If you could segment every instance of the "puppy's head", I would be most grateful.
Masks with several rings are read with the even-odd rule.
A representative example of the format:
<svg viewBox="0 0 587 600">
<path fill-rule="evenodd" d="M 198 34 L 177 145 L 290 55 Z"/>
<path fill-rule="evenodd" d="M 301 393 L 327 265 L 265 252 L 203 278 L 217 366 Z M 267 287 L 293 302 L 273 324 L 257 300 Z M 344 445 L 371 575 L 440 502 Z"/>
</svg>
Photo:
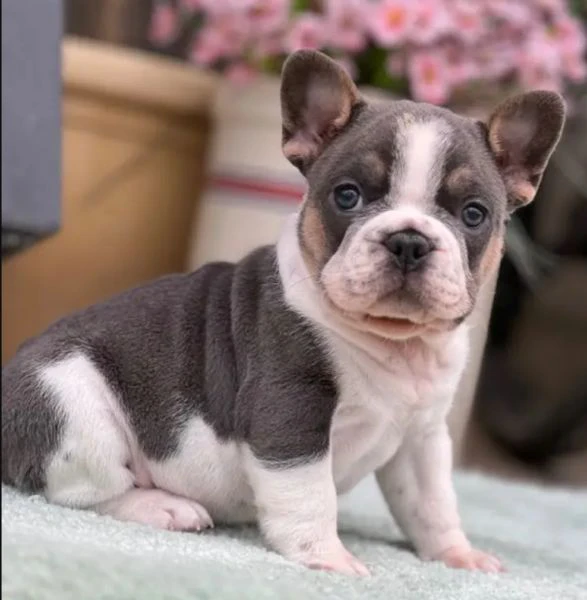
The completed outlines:
<svg viewBox="0 0 587 600">
<path fill-rule="evenodd" d="M 406 101 L 367 104 L 343 69 L 324 55 L 313 51 L 298 51 L 285 62 L 282 79 L 283 154 L 306 176 L 309 186 L 300 217 L 298 235 L 304 261 L 331 308 L 357 328 L 390 338 L 403 339 L 431 330 L 447 330 L 457 325 L 472 311 L 480 286 L 500 264 L 507 214 L 532 200 L 549 158 L 560 137 L 565 111 L 562 99 L 553 92 L 532 92 L 515 97 L 498 106 L 486 125 L 438 107 Z"/>
</svg>

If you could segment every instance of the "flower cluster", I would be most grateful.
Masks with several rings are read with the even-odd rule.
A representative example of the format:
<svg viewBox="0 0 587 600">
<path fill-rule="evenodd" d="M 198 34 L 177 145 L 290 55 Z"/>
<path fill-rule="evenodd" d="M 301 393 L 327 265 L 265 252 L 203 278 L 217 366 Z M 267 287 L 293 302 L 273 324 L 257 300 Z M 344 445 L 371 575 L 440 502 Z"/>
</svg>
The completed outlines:
<svg viewBox="0 0 587 600">
<path fill-rule="evenodd" d="M 492 86 L 563 90 L 567 82 L 583 82 L 587 76 L 585 56 L 586 40 L 584 24 L 565 0 L 223 0 L 156 0 L 151 23 L 151 42 L 160 47 L 171 45 L 181 38 L 187 40 L 186 57 L 197 65 L 218 70 L 234 81 L 245 83 L 260 72 L 278 72 L 286 55 L 299 48 L 320 49 L 341 62 L 357 82 L 407 94 L 417 100 L 440 104 L 446 104 L 456 91 L 483 82 Z"/>
</svg>

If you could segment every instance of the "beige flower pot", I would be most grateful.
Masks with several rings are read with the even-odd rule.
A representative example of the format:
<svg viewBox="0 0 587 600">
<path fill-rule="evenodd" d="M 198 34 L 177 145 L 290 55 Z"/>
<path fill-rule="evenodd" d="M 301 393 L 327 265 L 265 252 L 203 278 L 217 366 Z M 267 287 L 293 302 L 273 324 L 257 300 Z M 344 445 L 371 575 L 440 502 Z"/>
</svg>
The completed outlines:
<svg viewBox="0 0 587 600">
<path fill-rule="evenodd" d="M 256 246 L 273 242 L 277 239 L 284 217 L 297 209 L 304 190 L 303 179 L 282 155 L 280 150 L 281 136 L 279 80 L 268 77 L 252 85 L 237 91 L 228 84 L 222 84 L 216 105 L 216 121 L 211 154 L 211 184 L 204 195 L 198 221 L 194 226 L 190 265 L 195 268 L 211 260 L 237 260 Z M 484 289 L 476 311 L 470 318 L 471 336 L 471 357 L 450 417 L 450 424 L 457 463 L 461 462 L 461 447 L 470 415 L 483 352 L 495 285 L 495 277 Z M 374 90 L 365 90 L 368 96 L 381 98 L 382 94 Z"/>
<path fill-rule="evenodd" d="M 4 363 L 23 340 L 39 332 L 57 318 L 152 278 L 185 268 L 190 231 L 203 180 L 209 128 L 209 116 L 216 88 L 215 79 L 192 68 L 148 54 L 70 38 L 63 43 L 63 85 L 62 228 L 57 235 L 2 263 L 2 358 Z"/>
</svg>

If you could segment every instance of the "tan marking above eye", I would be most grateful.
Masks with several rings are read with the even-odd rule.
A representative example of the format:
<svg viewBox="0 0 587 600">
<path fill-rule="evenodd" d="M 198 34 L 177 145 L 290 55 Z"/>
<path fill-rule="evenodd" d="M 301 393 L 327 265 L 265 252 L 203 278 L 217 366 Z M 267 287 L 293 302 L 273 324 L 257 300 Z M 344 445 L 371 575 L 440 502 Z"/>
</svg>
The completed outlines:
<svg viewBox="0 0 587 600">
<path fill-rule="evenodd" d="M 386 177 L 387 168 L 385 164 L 379 155 L 375 152 L 369 152 L 363 159 L 363 163 L 364 165 L 370 173 L 371 176 L 376 179 L 382 179 Z"/>
<path fill-rule="evenodd" d="M 457 193 L 464 190 L 474 179 L 473 172 L 470 167 L 464 166 L 460 166 L 450 172 L 445 179 L 446 185 L 450 192 Z"/>
</svg>

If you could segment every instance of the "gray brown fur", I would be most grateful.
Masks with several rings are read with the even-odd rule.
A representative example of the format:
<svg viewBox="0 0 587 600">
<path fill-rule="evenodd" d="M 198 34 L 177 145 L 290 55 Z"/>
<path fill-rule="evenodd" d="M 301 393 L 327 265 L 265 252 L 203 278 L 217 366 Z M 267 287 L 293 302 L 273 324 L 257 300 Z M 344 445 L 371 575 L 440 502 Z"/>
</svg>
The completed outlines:
<svg viewBox="0 0 587 600">
<path fill-rule="evenodd" d="M 219 438 L 247 441 L 259 457 L 271 462 L 298 460 L 322 453 L 327 448 L 330 419 L 335 403 L 336 389 L 329 365 L 310 324 L 285 306 L 273 248 L 267 247 L 257 250 L 236 265 L 225 263 L 210 264 L 191 274 L 168 276 L 72 315 L 54 324 L 43 334 L 24 345 L 2 372 L 2 481 L 29 491 L 41 491 L 44 482 L 42 466 L 59 444 L 62 419 L 48 393 L 40 387 L 34 370 L 80 350 L 89 357 L 118 395 L 143 452 L 149 458 L 162 459 L 174 454 L 182 427 L 191 417 L 200 416 L 212 427 Z"/>
</svg>

